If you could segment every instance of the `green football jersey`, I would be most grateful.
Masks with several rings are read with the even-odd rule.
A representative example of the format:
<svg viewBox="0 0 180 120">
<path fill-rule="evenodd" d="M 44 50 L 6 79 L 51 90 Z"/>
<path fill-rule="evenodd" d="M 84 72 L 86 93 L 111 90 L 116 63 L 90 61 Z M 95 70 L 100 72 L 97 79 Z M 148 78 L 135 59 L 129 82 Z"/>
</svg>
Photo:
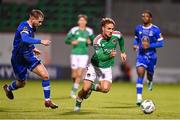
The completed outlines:
<svg viewBox="0 0 180 120">
<path fill-rule="evenodd" d="M 75 40 L 77 40 L 80 42 L 76 45 L 71 47 L 73 48 L 72 49 L 71 53 L 77 55 L 83 55 L 88 54 L 88 47 L 87 40 L 89 39 L 93 42 L 94 37 L 93 30 L 91 28 L 87 27 L 86 28 L 85 30 L 80 30 L 78 26 L 74 27 L 69 31 L 69 32 L 65 38 L 65 43 L 71 45 L 71 42 Z"/>
<path fill-rule="evenodd" d="M 102 35 L 101 34 L 96 37 L 93 42 L 93 47 L 94 45 L 95 52 L 92 57 L 91 59 L 91 63 L 95 66 L 97 67 L 106 68 L 110 67 L 114 65 L 114 57 L 110 57 L 110 54 L 112 50 L 116 50 L 116 47 L 118 43 L 120 47 L 120 51 L 123 53 L 125 52 L 124 41 L 124 39 L 122 35 L 119 31 L 114 31 L 112 34 L 111 38 L 104 39 Z"/>
</svg>

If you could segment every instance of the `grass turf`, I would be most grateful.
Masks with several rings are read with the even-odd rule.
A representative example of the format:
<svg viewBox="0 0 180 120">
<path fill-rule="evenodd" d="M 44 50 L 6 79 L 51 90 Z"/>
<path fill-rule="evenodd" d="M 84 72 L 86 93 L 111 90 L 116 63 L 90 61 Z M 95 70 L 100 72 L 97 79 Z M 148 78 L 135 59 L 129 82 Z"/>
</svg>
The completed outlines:
<svg viewBox="0 0 180 120">
<path fill-rule="evenodd" d="M 64 81 L 60 80 L 58 81 L 51 81 L 51 94 L 53 102 L 59 105 L 59 108 L 54 110 L 45 108 L 43 98 L 43 93 L 41 85 L 41 81 L 28 81 L 25 87 L 14 92 L 15 99 L 11 100 L 7 99 L 2 89 L 0 89 L 0 119 L 180 119 L 180 84 L 155 84 L 153 91 L 149 93 L 146 84 L 144 88 L 143 95 L 144 99 L 151 99 L 155 102 L 156 110 L 151 114 L 143 114 L 140 108 L 135 105 L 136 99 L 136 95 L 135 84 L 131 83 L 113 83 L 112 88 L 109 93 L 105 94 L 101 93 L 93 92 L 89 99 L 83 101 L 82 106 L 81 112 L 77 113 L 72 111 L 75 103 L 75 100 L 69 98 L 72 83 L 69 81 Z M 10 83 L 10 81 L 0 80 L 0 86 L 2 86 L 6 83 Z"/>
</svg>

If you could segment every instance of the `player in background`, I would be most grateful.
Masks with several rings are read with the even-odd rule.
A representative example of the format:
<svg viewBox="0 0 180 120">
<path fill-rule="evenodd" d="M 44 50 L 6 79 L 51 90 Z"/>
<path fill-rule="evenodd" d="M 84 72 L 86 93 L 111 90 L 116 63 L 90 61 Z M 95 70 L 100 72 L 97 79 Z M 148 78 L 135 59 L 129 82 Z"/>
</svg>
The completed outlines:
<svg viewBox="0 0 180 120">
<path fill-rule="evenodd" d="M 133 47 L 136 52 L 137 50 L 136 65 L 136 69 L 138 77 L 136 83 L 137 96 L 137 100 L 136 104 L 139 105 L 141 104 L 142 100 L 143 81 L 145 73 L 146 70 L 147 76 L 148 91 L 152 91 L 153 83 L 153 78 L 154 70 L 156 65 L 157 59 L 156 48 L 158 48 L 163 47 L 164 43 L 164 40 L 161 33 L 159 28 L 156 26 L 152 24 L 152 14 L 149 10 L 145 10 L 142 14 L 142 20 L 143 24 L 141 25 L 137 25 L 135 29 L 135 37 Z"/>
<path fill-rule="evenodd" d="M 88 66 L 86 70 L 86 72 L 84 76 L 83 84 L 82 88 L 79 92 L 77 97 L 75 106 L 74 111 L 80 111 L 82 101 L 84 100 L 82 99 L 87 99 L 90 95 L 92 91 L 103 92 L 101 93 L 106 93 L 110 90 L 112 82 L 112 66 L 114 65 L 114 61 L 116 54 L 119 54 L 120 59 L 121 57 L 122 62 L 124 62 L 126 61 L 126 57 L 124 45 L 124 39 L 122 35 L 119 31 L 114 31 L 115 25 L 115 21 L 110 18 L 103 18 L 101 22 L 102 33 L 100 34 L 94 39 L 93 44 L 95 52 L 91 59 L 91 63 Z M 117 52 L 116 53 L 116 49 L 117 43 L 120 47 L 120 49 L 121 53 Z M 100 83 L 96 84 L 94 82 L 96 78 L 100 81 L 98 82 Z"/>
<path fill-rule="evenodd" d="M 5 90 L 6 96 L 10 99 L 14 99 L 14 96 L 12 91 L 16 90 L 25 86 L 27 75 L 27 70 L 29 70 L 38 75 L 42 80 L 42 85 L 44 92 L 45 104 L 44 102 L 45 106 L 46 107 L 54 109 L 59 107 L 53 103 L 52 102 L 50 98 L 50 82 L 48 72 L 45 67 L 37 57 L 42 53 L 39 50 L 35 48 L 34 44 L 41 44 L 45 46 L 49 46 L 51 42 L 50 40 L 44 39 L 43 40 L 37 39 L 34 38 L 34 34 L 36 30 L 42 23 L 44 19 L 44 15 L 40 10 L 34 9 L 30 12 L 29 16 L 29 20 L 21 22 L 16 31 L 13 44 L 13 49 L 12 53 L 11 62 L 17 80 L 14 80 L 11 84 L 7 85 L 7 84 L 3 86 L 4 92 Z"/>
<path fill-rule="evenodd" d="M 85 25 L 87 25 L 87 19 L 88 19 L 86 15 L 84 15 L 80 14 L 79 16 L 78 14 L 78 26 L 76 26 L 72 28 L 71 29 L 65 38 L 65 43 L 71 45 L 72 45 L 72 49 L 70 58 L 71 60 L 71 75 L 73 82 L 72 91 L 71 89 L 70 97 L 74 98 L 75 100 L 76 96 L 76 92 L 78 89 L 80 82 L 80 81 L 82 78 L 82 74 L 87 64 L 88 60 L 88 45 L 92 44 L 92 42 L 94 38 L 93 30 Z"/>
</svg>

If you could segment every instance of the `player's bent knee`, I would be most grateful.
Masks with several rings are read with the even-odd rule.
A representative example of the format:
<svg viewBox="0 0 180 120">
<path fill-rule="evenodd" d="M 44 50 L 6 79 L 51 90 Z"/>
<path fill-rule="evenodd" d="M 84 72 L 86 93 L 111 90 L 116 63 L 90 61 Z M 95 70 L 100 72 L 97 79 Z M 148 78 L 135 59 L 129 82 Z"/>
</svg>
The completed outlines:
<svg viewBox="0 0 180 120">
<path fill-rule="evenodd" d="M 88 92 L 90 88 L 84 87 L 81 89 L 85 92 Z"/>
<path fill-rule="evenodd" d="M 43 80 L 48 80 L 49 79 L 49 75 L 45 73 L 46 74 L 42 74 L 41 76 Z"/>
<path fill-rule="evenodd" d="M 106 88 L 101 91 L 104 93 L 108 93 L 110 91 L 108 90 L 110 89 Z"/>
<path fill-rule="evenodd" d="M 104 93 L 108 93 L 110 89 L 108 86 L 106 87 L 102 87 L 102 90 L 100 90 Z"/>
</svg>

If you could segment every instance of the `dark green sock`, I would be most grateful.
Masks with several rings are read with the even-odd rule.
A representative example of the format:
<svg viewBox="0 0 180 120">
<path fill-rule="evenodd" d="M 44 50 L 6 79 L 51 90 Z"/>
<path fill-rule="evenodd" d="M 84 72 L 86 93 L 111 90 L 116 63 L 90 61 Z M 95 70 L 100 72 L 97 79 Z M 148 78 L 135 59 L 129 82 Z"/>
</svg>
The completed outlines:
<svg viewBox="0 0 180 120">
<path fill-rule="evenodd" d="M 97 91 L 97 84 L 93 83 L 92 82 L 91 90 L 96 91 Z"/>
</svg>

